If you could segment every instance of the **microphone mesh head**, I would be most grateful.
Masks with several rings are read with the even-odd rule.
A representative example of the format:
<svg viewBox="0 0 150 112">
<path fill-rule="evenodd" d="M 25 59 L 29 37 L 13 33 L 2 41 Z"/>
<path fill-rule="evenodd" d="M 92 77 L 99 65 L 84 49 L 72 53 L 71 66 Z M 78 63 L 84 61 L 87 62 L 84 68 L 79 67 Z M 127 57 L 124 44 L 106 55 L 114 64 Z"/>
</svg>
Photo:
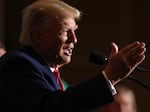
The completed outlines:
<svg viewBox="0 0 150 112">
<path fill-rule="evenodd" d="M 108 59 L 107 56 L 102 53 L 101 53 L 94 51 L 90 53 L 89 61 L 95 64 L 102 65 L 107 64 L 108 63 Z"/>
</svg>

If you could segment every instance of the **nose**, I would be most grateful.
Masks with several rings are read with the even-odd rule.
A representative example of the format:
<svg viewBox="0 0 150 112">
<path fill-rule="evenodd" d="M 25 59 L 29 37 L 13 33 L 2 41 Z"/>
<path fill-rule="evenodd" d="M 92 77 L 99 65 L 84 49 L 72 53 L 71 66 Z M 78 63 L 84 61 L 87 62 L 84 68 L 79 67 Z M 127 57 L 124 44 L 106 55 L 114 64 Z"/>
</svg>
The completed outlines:
<svg viewBox="0 0 150 112">
<path fill-rule="evenodd" d="M 69 40 L 69 42 L 73 42 L 75 45 L 77 43 L 77 39 L 76 35 L 74 31 L 71 31 L 69 35 L 68 34 Z"/>
</svg>

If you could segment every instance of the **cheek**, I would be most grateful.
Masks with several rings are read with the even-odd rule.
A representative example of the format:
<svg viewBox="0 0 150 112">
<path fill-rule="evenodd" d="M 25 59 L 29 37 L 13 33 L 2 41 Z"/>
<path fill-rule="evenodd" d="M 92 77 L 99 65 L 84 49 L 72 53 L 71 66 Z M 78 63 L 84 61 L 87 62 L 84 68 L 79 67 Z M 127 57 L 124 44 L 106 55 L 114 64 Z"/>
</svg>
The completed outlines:
<svg viewBox="0 0 150 112">
<path fill-rule="evenodd" d="M 49 55 L 53 55 L 56 54 L 57 49 L 58 45 L 57 45 L 56 41 L 55 41 L 52 39 L 47 38 L 43 38 L 41 41 L 41 44 L 39 46 L 40 50 L 45 54 Z"/>
<path fill-rule="evenodd" d="M 60 37 L 57 41 L 57 47 L 60 52 L 63 52 L 64 48 L 66 44 L 66 43 L 65 39 L 61 38 Z"/>
<path fill-rule="evenodd" d="M 42 44 L 44 44 L 42 45 L 48 48 L 49 47 L 50 48 L 54 48 L 58 46 L 58 41 L 57 37 L 48 33 L 46 34 L 45 34 L 41 40 L 42 40 L 41 43 Z"/>
<path fill-rule="evenodd" d="M 58 35 L 54 33 L 45 33 L 42 38 L 41 41 L 41 46 L 43 46 L 42 49 L 45 50 L 47 51 L 45 52 L 53 52 L 53 53 L 58 55 L 62 55 L 63 51 L 63 47 L 66 41 L 67 37 Z"/>
</svg>

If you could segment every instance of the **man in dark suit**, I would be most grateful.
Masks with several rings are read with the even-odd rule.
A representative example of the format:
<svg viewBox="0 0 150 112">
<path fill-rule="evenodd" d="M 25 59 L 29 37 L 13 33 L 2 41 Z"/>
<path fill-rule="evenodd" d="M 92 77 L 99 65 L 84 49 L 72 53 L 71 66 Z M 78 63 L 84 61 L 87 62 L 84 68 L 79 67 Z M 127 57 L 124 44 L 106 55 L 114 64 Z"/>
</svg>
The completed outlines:
<svg viewBox="0 0 150 112">
<path fill-rule="evenodd" d="M 59 74 L 55 75 L 52 71 L 58 70 L 62 66 L 69 63 L 71 61 L 71 57 L 74 47 L 77 42 L 75 31 L 78 27 L 76 21 L 80 19 L 80 11 L 75 8 L 68 5 L 61 1 L 55 0 L 44 0 L 46 1 L 39 0 L 29 6 L 24 10 L 23 14 L 23 18 L 22 29 L 20 37 L 20 42 L 23 46 L 21 49 L 7 52 L 0 60 L 0 94 L 2 105 L 2 107 L 5 111 L 24 112 L 83 112 L 83 111 L 87 112 L 102 106 L 114 100 L 114 95 L 116 94 L 114 86 L 126 77 L 144 60 L 145 56 L 144 54 L 146 50 L 144 42 L 134 42 L 129 45 L 118 51 L 118 46 L 114 43 L 112 43 L 112 51 L 110 56 L 109 61 L 103 71 L 102 71 L 92 78 L 81 83 L 73 87 L 68 87 L 65 91 L 60 79 Z"/>
</svg>

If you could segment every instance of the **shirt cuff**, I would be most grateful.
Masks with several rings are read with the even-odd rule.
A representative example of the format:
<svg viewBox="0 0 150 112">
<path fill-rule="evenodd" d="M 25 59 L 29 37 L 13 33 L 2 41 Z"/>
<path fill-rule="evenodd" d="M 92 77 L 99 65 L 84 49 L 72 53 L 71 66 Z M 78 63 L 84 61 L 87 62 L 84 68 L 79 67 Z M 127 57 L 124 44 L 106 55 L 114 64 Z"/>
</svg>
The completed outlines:
<svg viewBox="0 0 150 112">
<path fill-rule="evenodd" d="M 112 93 L 112 95 L 116 95 L 117 93 L 116 89 L 115 88 L 111 82 L 108 78 L 105 72 L 103 70 L 102 73 L 106 80 L 110 89 Z"/>
</svg>

